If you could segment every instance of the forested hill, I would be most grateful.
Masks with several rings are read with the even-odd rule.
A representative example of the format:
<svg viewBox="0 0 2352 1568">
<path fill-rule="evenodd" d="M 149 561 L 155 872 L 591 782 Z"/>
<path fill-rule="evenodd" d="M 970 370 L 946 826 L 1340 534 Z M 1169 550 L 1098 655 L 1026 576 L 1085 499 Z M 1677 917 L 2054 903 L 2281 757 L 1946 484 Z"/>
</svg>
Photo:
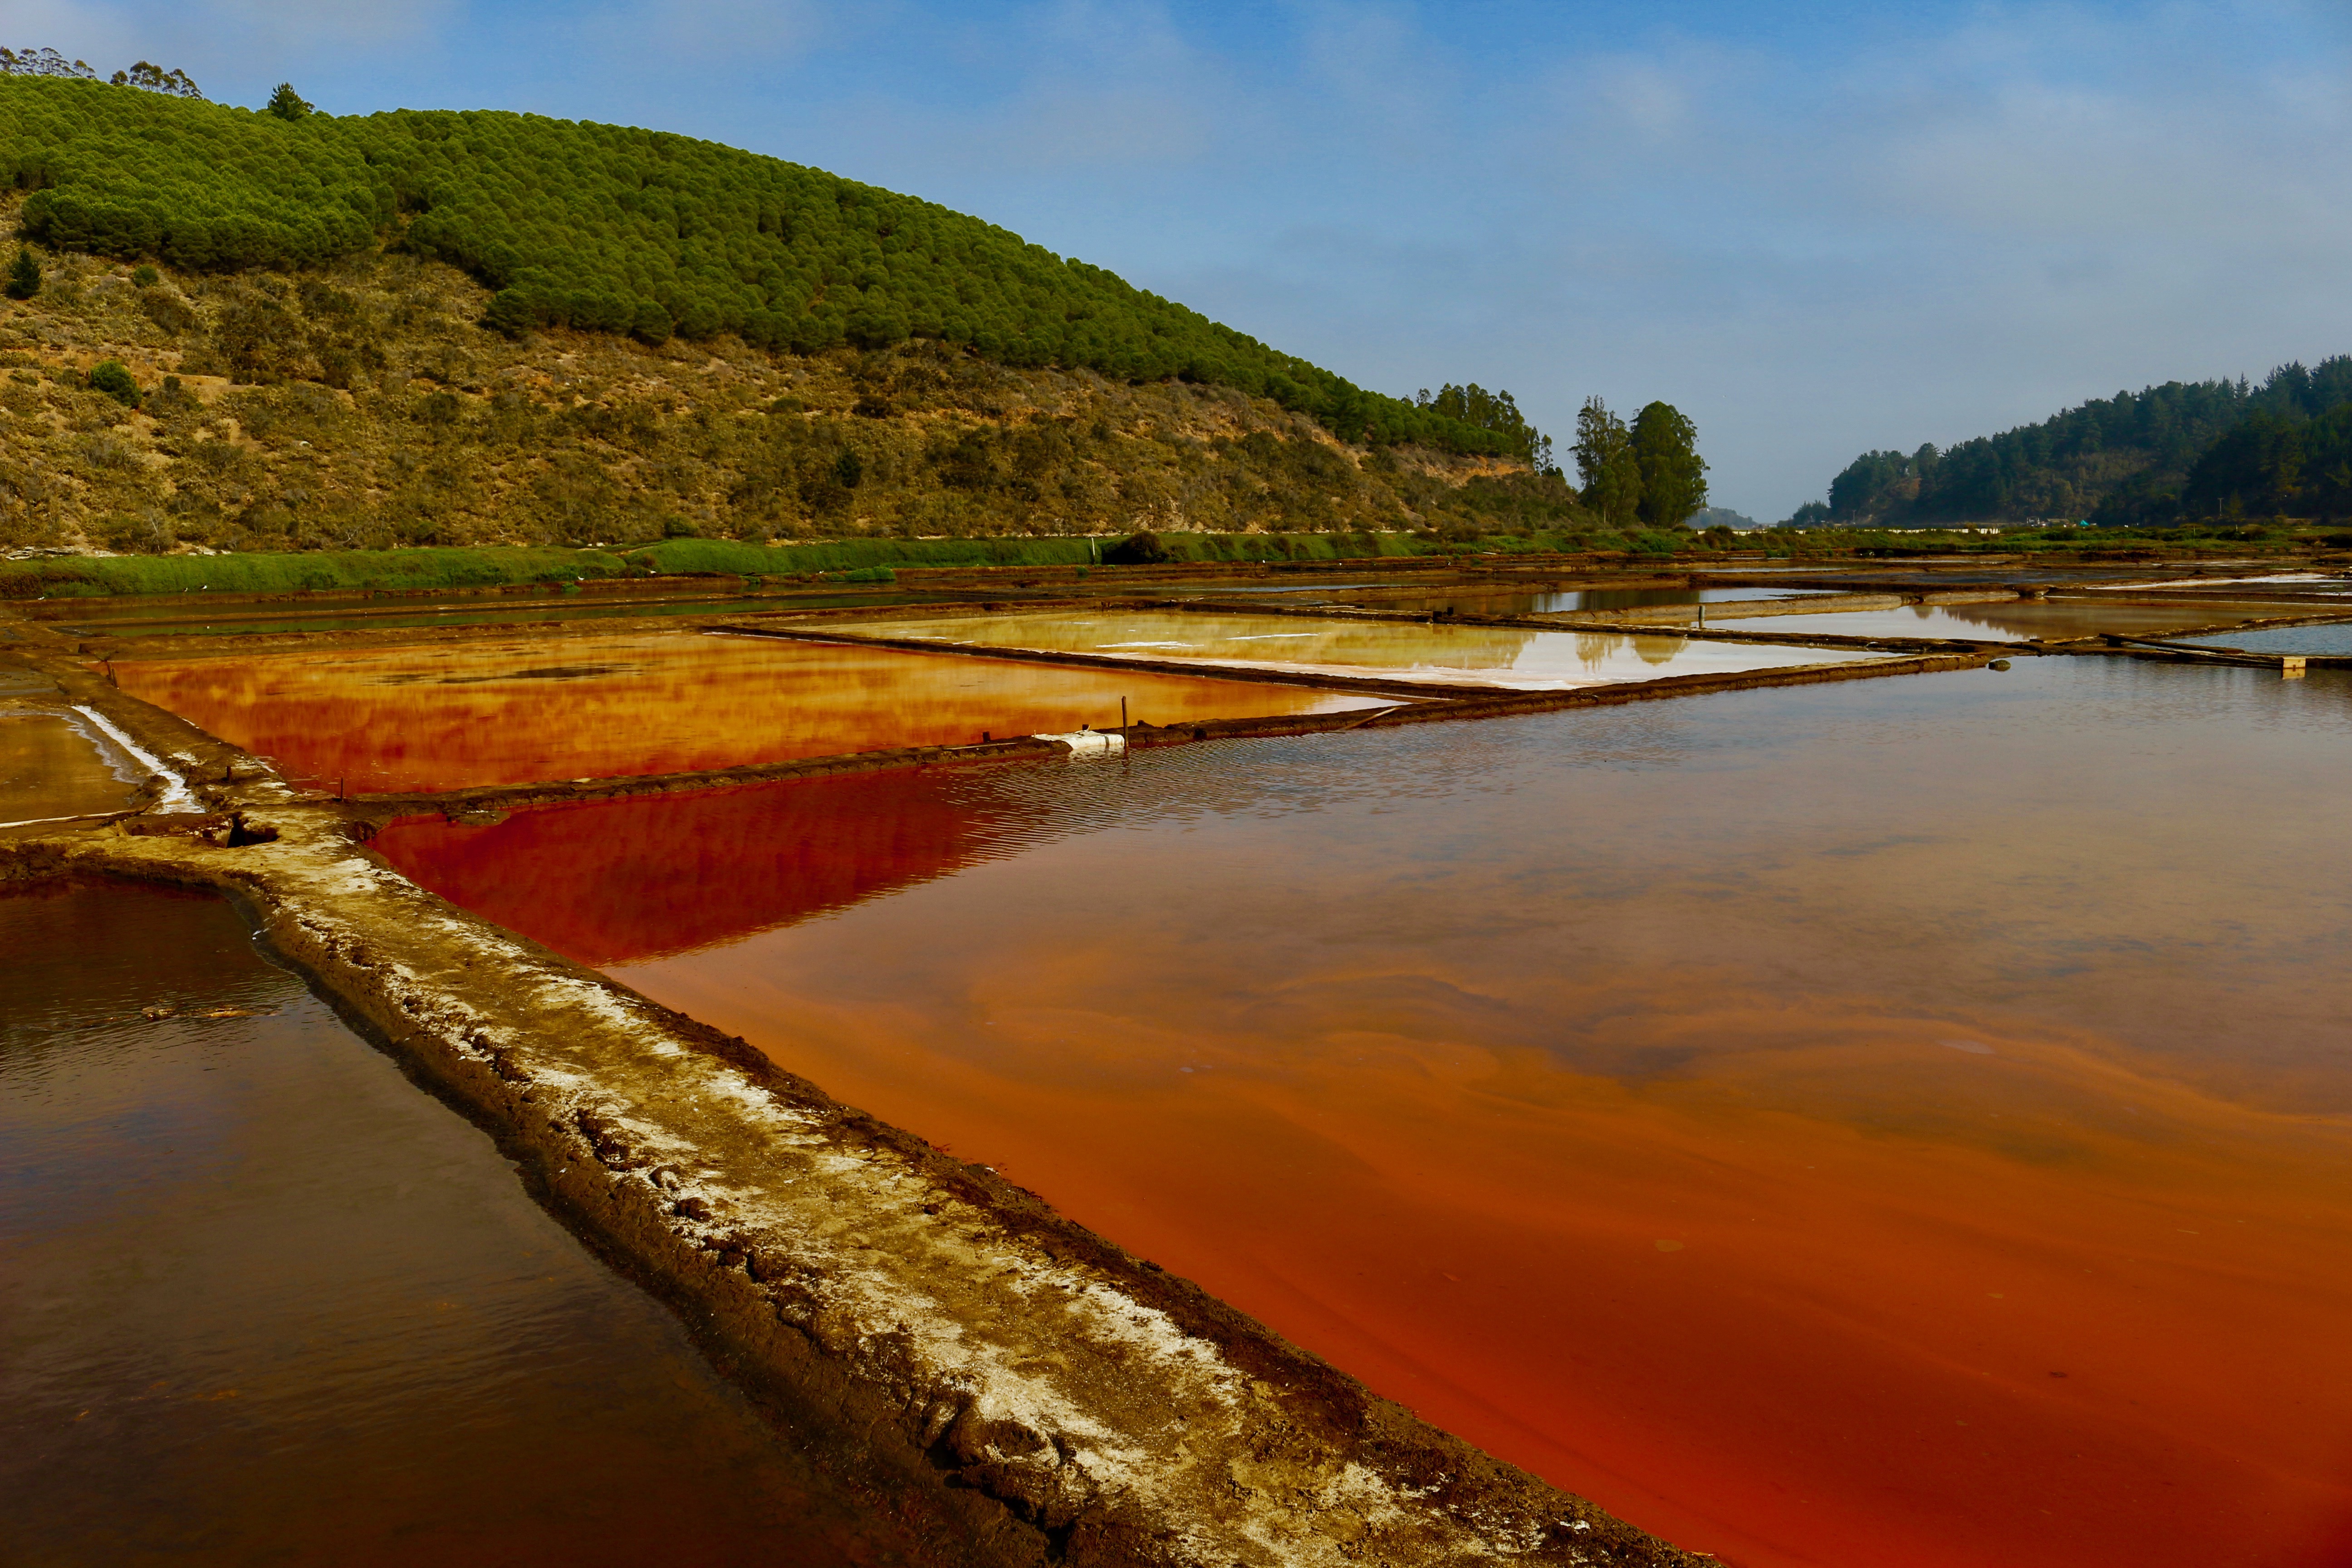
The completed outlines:
<svg viewBox="0 0 2352 1568">
<path fill-rule="evenodd" d="M 455 264 L 494 291 L 484 322 L 513 336 L 547 324 L 634 335 L 648 342 L 737 336 L 753 347 L 812 353 L 844 344 L 877 349 L 918 337 L 966 347 L 1009 367 L 1086 369 L 1125 382 L 1177 379 L 1234 388 L 1310 416 L 1345 441 L 1530 460 L 1540 439 L 1506 399 L 1476 409 L 1379 395 L 1078 260 L 1061 258 L 979 218 L 803 166 L 673 134 L 503 112 L 401 111 L 339 118 L 311 112 L 288 91 L 265 112 L 73 77 L 0 76 L 0 166 L 23 191 L 22 232 L 46 246 L 200 271 L 310 268 L 386 244 Z"/>
<path fill-rule="evenodd" d="M 1799 526 L 1917 526 L 2050 519 L 2142 526 L 2240 516 L 2337 517 L 2352 513 L 2352 357 L 2336 356 L 2307 369 L 2299 363 L 2279 368 L 2257 387 L 2245 381 L 2173 382 L 2081 405 L 2047 420 L 1950 447 L 1864 452 L 1832 480 L 1826 503 L 1809 503 L 1790 521 Z"/>
</svg>

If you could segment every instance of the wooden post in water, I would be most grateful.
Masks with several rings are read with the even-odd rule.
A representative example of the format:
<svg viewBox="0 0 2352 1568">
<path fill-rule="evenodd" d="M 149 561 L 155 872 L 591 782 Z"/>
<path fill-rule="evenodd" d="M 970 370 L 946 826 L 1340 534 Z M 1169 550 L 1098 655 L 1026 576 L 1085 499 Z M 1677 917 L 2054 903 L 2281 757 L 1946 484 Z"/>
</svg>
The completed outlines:
<svg viewBox="0 0 2352 1568">
<path fill-rule="evenodd" d="M 1121 722 L 1120 727 L 1123 731 L 1129 726 L 1128 700 L 1124 695 L 1120 698 L 1121 709 Z M 2297 664 L 2301 664 L 2298 659 Z"/>
</svg>

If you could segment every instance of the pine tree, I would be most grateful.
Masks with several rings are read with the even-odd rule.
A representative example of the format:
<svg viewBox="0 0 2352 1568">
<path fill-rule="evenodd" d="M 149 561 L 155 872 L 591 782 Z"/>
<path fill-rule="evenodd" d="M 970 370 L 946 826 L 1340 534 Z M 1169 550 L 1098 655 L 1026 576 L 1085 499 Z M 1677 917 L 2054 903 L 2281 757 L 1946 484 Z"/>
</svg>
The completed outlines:
<svg viewBox="0 0 2352 1568">
<path fill-rule="evenodd" d="M 299 121 L 313 112 L 315 106 L 299 97 L 290 83 L 281 82 L 274 90 L 265 108 L 265 112 L 288 121 Z"/>
<path fill-rule="evenodd" d="M 7 298 L 21 300 L 29 300 L 39 292 L 42 281 L 40 268 L 28 248 L 20 246 L 5 288 Z"/>
</svg>

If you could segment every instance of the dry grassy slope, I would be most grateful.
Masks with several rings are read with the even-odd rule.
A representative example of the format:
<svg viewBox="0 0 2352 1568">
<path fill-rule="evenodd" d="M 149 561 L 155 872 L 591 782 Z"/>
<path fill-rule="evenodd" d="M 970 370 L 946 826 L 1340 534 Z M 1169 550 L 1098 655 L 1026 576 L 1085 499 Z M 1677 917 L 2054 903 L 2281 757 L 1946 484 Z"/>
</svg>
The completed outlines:
<svg viewBox="0 0 2352 1568">
<path fill-rule="evenodd" d="M 933 343 L 800 358 L 719 342 L 658 346 L 559 330 L 517 344 L 477 326 L 487 292 L 453 268 L 399 254 L 359 258 L 321 274 L 171 275 L 140 289 L 127 267 L 74 256 L 47 258 L 45 290 L 29 303 L 0 302 L 0 546 L 132 550 L 381 547 L 397 543 L 620 543 L 685 533 L 767 540 L 875 533 L 926 536 L 1129 531 L 1137 528 L 1313 531 L 1432 527 L 1460 534 L 1526 521 L 1558 525 L 1570 503 L 1566 488 L 1497 461 L 1346 448 L 1312 422 L 1226 388 L 1114 384 L 1091 373 L 1016 372 Z M 121 358 L 150 395 L 137 413 L 85 385 L 90 365 Z"/>
</svg>

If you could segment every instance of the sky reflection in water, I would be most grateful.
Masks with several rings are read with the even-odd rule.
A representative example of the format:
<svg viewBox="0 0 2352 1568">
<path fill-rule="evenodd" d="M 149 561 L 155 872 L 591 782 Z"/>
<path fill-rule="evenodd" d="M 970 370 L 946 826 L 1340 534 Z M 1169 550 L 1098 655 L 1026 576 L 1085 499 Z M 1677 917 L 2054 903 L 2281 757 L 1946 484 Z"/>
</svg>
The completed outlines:
<svg viewBox="0 0 2352 1568">
<path fill-rule="evenodd" d="M 962 771 L 521 814 L 493 828 L 396 827 L 378 842 L 413 873 L 756 1045 L 846 1100 L 984 1162 L 1455 1430 L 1681 1542 L 1751 1565 L 2336 1565 L 2352 1557 L 2352 984 L 2339 960 L 2352 921 L 2352 860 L 2327 788 L 2352 738 L 2352 686 L 2336 675 L 2047 659 L 2019 666 L 1519 719 L 1144 753 L 1123 763 Z"/>
<path fill-rule="evenodd" d="M 1193 660 L 1360 678 L 1380 675 L 1409 681 L 1486 686 L 1508 689 L 1550 689 L 1871 658 L 1868 652 L 1714 642 L 1664 633 L 1654 636 L 1219 613 L 1039 611 L 972 616 L 836 623 L 842 630 L 866 635 L 1154 660 Z"/>
<path fill-rule="evenodd" d="M 2175 605 L 2116 604 L 2084 601 L 2037 602 L 2011 601 L 1989 604 L 1931 605 L 1764 617 L 1709 617 L 1721 629 L 1796 634 L 1952 638 L 1969 640 L 2060 640 L 2112 633 L 2135 636 L 2159 636 L 2188 628 L 2237 624 L 2242 621 L 2298 613 L 2294 606 L 2200 604 Z"/>
</svg>

